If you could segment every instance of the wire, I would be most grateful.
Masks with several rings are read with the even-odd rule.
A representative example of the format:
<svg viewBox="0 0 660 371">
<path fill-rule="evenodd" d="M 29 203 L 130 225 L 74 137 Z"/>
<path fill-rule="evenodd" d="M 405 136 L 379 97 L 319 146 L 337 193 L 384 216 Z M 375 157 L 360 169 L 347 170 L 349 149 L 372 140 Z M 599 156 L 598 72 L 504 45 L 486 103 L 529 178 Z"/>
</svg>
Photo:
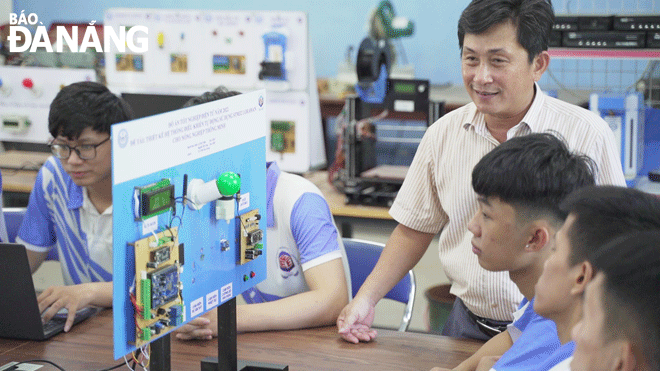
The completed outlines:
<svg viewBox="0 0 660 371">
<path fill-rule="evenodd" d="M 125 363 L 125 364 L 131 371 L 135 371 L 134 368 L 129 365 L 128 360 L 126 357 L 126 355 L 124 355 L 124 358 L 123 356 Z"/>
<path fill-rule="evenodd" d="M 183 205 L 181 215 L 179 216 L 174 212 L 171 213 L 171 217 L 169 223 L 168 229 L 172 227 L 173 222 L 178 218 L 179 220 L 179 226 L 180 228 L 183 224 L 183 217 L 185 213 L 185 209 L 186 209 L 184 202 L 190 202 L 194 204 L 190 199 L 184 196 L 180 196 L 173 199 L 177 202 Z"/>
<path fill-rule="evenodd" d="M 97 371 L 108 371 L 117 369 L 124 366 L 126 364 L 124 363 L 120 363 L 114 366 L 111 366 L 111 367 L 100 370 Z M 129 369 L 132 369 L 128 364 L 127 362 L 126 365 Z M 124 357 L 125 359 L 125 356 Z"/>
<path fill-rule="evenodd" d="M 159 239 L 158 237 L 154 231 L 153 229 L 151 232 L 154 238 L 154 240 L 156 247 L 159 245 Z M 150 245 L 149 247 L 151 247 Z"/>
<path fill-rule="evenodd" d="M 150 363 L 150 343 L 149 343 L 142 348 L 142 353 L 147 361 L 146 363 L 146 367 L 143 365 L 142 367 L 146 370 L 148 370 Z"/>
</svg>

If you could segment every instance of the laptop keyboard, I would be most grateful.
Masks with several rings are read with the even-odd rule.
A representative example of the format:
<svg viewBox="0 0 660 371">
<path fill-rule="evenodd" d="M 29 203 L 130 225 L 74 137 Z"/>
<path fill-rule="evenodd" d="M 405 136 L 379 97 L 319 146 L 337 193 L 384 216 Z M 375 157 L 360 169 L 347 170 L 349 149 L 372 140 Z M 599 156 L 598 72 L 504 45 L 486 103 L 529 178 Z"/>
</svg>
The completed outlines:
<svg viewBox="0 0 660 371">
<path fill-rule="evenodd" d="M 58 318 L 53 318 L 47 322 L 43 325 L 44 333 L 47 334 L 60 328 L 63 328 L 65 323 L 66 319 Z"/>
</svg>

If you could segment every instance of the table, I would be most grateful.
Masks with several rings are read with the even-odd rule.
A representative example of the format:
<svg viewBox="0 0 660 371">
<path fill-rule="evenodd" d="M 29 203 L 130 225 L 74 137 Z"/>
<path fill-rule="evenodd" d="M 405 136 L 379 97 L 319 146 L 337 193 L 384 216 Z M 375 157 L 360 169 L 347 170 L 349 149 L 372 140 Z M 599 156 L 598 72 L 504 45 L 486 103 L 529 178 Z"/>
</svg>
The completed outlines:
<svg viewBox="0 0 660 371">
<path fill-rule="evenodd" d="M 352 344 L 345 342 L 338 337 L 335 326 L 314 329 L 238 334 L 238 359 L 289 365 L 289 370 L 428 370 L 434 366 L 453 367 L 474 353 L 482 345 L 480 341 L 460 340 L 435 335 L 385 330 L 380 330 L 376 341 L 370 343 Z M 106 310 L 74 327 L 69 333 L 62 333 L 47 341 L 42 342 L 5 339 L 0 339 L 0 366 L 12 361 L 23 361 L 31 359 L 45 359 L 56 363 L 67 370 L 98 370 L 121 363 L 113 359 L 112 340 L 112 310 Z M 217 356 L 217 340 L 184 342 L 173 338 L 171 342 L 171 360 L 172 370 L 200 370 L 200 360 L 209 356 Z"/>
<path fill-rule="evenodd" d="M 28 204 L 29 195 L 32 189 L 39 170 L 51 153 L 10 150 L 5 152 L 0 153 L 0 172 L 2 173 L 3 207 L 24 207 Z"/>
<path fill-rule="evenodd" d="M 24 207 L 28 204 L 29 194 L 33 187 L 38 171 L 50 155 L 50 153 L 40 152 L 33 152 L 13 150 L 0 153 L 0 171 L 2 174 L 2 187 L 4 199 L 3 207 Z"/>
<path fill-rule="evenodd" d="M 22 193 L 29 194 L 33 188 L 38 172 L 30 170 L 22 170 L 0 169 L 2 176 L 2 188 L 3 192 L 16 193 Z"/>
<path fill-rule="evenodd" d="M 328 181 L 328 175 L 327 171 L 316 171 L 303 174 L 304 177 L 316 185 L 325 197 L 329 205 L 331 213 L 335 216 L 393 220 L 388 212 L 388 208 L 384 207 L 353 204 L 346 204 L 346 196 L 333 187 Z"/>
<path fill-rule="evenodd" d="M 391 221 L 395 220 L 389 214 L 389 208 L 376 206 L 353 204 L 347 204 L 345 195 L 333 187 L 328 181 L 328 176 L 327 171 L 313 171 L 302 175 L 316 185 L 325 197 L 329 205 L 331 213 L 335 218 L 336 223 L 339 224 L 340 230 L 342 237 L 350 238 L 353 234 L 353 228 L 350 219 L 352 218 L 375 219 Z"/>
<path fill-rule="evenodd" d="M 38 171 L 40 168 L 51 155 L 50 153 L 42 152 L 35 152 L 12 150 L 11 150 L 0 153 L 0 168 L 4 169 L 25 170 L 29 170 Z"/>
</svg>

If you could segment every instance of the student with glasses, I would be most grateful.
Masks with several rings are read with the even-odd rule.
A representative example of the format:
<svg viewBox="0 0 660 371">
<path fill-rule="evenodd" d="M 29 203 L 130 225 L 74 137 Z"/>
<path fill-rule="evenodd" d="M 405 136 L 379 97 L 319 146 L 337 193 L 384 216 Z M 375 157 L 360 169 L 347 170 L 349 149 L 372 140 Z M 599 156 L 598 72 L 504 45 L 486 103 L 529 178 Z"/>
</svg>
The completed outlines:
<svg viewBox="0 0 660 371">
<path fill-rule="evenodd" d="M 127 103 L 113 94 L 103 85 L 92 82 L 78 82 L 65 87 L 59 92 L 50 106 L 49 121 L 49 132 L 54 138 L 50 144 L 53 157 L 49 158 L 40 170 L 30 197 L 25 217 L 17 236 L 17 242 L 26 245 L 31 271 L 35 271 L 45 259 L 51 250 L 55 250 L 57 257 L 61 264 L 65 286 L 51 286 L 37 297 L 45 322 L 62 308 L 67 308 L 69 315 L 64 331 L 69 330 L 72 325 L 76 310 L 88 306 L 108 307 L 112 304 L 112 201 L 111 156 L 110 125 L 133 119 L 133 111 Z"/>
</svg>

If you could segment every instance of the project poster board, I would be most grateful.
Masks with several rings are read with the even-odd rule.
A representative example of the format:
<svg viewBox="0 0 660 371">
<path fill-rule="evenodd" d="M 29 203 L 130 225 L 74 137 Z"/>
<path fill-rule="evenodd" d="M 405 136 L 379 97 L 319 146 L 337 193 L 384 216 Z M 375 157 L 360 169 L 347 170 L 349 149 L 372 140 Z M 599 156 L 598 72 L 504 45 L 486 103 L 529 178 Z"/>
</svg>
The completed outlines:
<svg viewBox="0 0 660 371">
<path fill-rule="evenodd" d="M 48 130 L 48 117 L 51 103 L 63 86 L 82 81 L 96 81 L 96 72 L 92 69 L 82 69 L 13 66 L 0 66 L 0 141 L 39 143 L 47 143 L 51 137 Z"/>
<path fill-rule="evenodd" d="M 265 147 L 267 98 L 264 89 L 220 100 L 111 126 L 113 177 L 113 284 L 114 356 L 118 359 L 243 292 L 266 278 L 266 170 Z M 228 200 L 236 208 L 231 215 L 217 218 L 223 209 L 214 200 L 195 210 L 190 207 L 191 185 L 195 179 L 211 183 L 226 171 L 240 175 L 240 197 Z M 263 254 L 247 260 L 243 245 L 248 235 L 255 241 L 261 239 Z M 174 202 L 173 208 L 167 208 L 169 202 Z M 254 228 L 260 223 L 262 231 Z"/>
<path fill-rule="evenodd" d="M 129 85 L 133 86 L 186 88 L 205 87 L 212 89 L 220 85 L 248 90 L 264 88 L 268 90 L 306 90 L 308 86 L 308 26 L 306 13 L 297 11 L 232 11 L 112 8 L 105 11 L 104 24 L 118 30 L 122 27 L 145 26 L 148 31 L 148 46 L 146 52 L 134 53 L 127 50 L 120 52 L 113 44 L 106 52 L 106 74 L 108 85 L 116 86 Z M 262 70 L 260 63 L 267 60 L 283 62 L 284 74 L 281 79 L 260 79 L 259 75 Z"/>
</svg>

